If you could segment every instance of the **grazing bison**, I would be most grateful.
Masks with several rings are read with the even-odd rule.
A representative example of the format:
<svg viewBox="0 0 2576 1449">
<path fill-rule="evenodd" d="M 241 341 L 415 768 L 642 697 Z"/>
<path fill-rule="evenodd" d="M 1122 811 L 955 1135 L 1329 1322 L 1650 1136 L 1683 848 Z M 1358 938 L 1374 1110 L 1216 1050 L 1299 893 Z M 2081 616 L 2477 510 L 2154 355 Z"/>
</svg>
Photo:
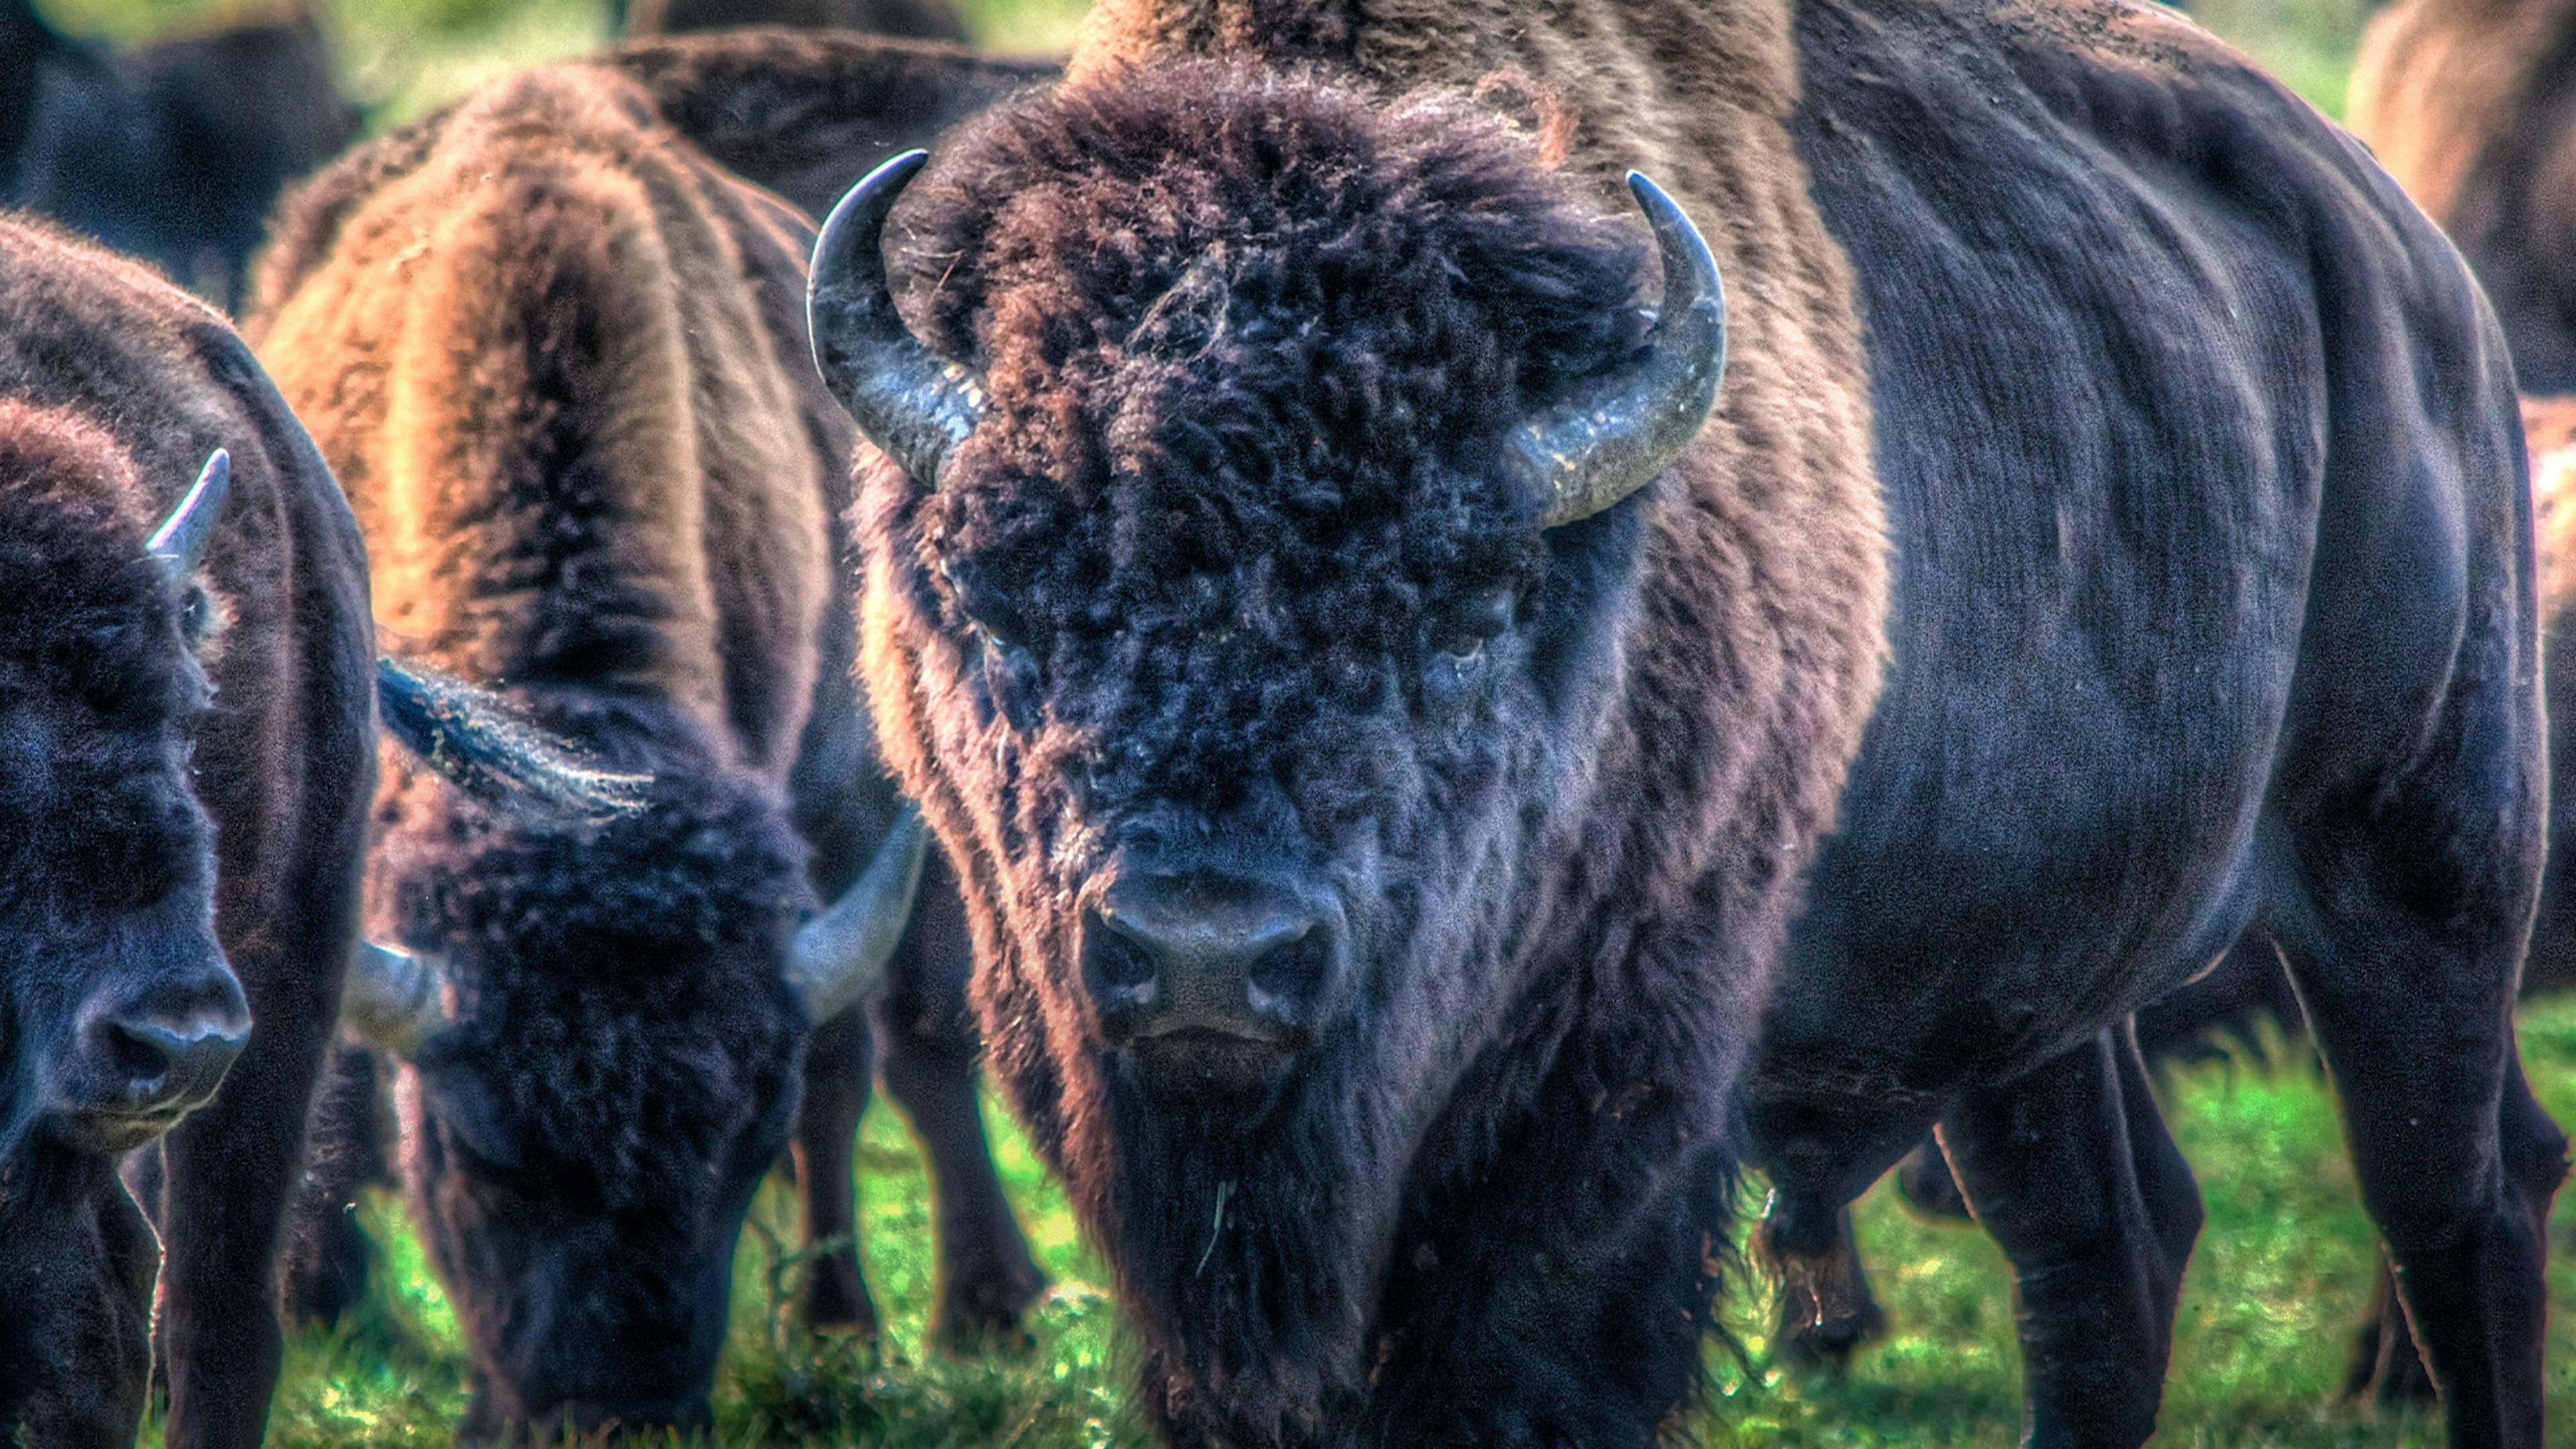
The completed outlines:
<svg viewBox="0 0 2576 1449">
<path fill-rule="evenodd" d="M 733 1247 L 754 1187 L 789 1140 L 809 1032 L 854 1007 L 902 933 L 924 842 L 877 768 L 849 670 L 854 634 L 837 540 L 849 428 L 804 362 L 802 219 L 726 175 L 654 118 L 644 92 L 612 72 L 578 65 L 527 72 L 350 158 L 299 193 L 263 274 L 262 353 L 338 468 L 369 542 L 381 622 L 459 675 L 504 681 L 533 714 L 607 760 L 655 777 L 648 810 L 576 835 L 533 833 L 423 783 L 392 761 L 376 807 L 383 834 L 369 880 L 370 922 L 389 939 L 352 978 L 353 1025 L 406 1062 L 397 1097 L 414 1206 L 474 1357 L 468 1439 L 701 1424 L 726 1318 Z M 817 893 L 838 903 L 798 925 Z"/>
<path fill-rule="evenodd" d="M 964 23 L 949 0 L 634 0 L 622 6 L 622 32 L 631 37 L 665 36 L 742 27 L 781 27 L 806 30 L 843 30 L 908 39 L 963 44 L 969 39 Z"/>
<path fill-rule="evenodd" d="M 2491 299 L 2511 348 L 2523 390 L 2544 395 L 2576 393 L 2576 0 L 2406 0 L 2376 17 L 2367 33 L 2349 89 L 2351 127 L 2413 198 L 2454 240 Z"/>
<path fill-rule="evenodd" d="M 1020 1311 L 1045 1288 L 991 1164 L 976 1088 L 977 1049 L 965 1001 L 969 943 L 944 861 L 929 860 L 918 918 L 887 968 L 887 988 L 873 1005 L 875 1042 L 855 1013 L 818 1033 L 809 1048 L 796 1151 L 806 1198 L 805 1242 L 813 1254 L 803 1302 L 809 1322 L 874 1329 L 876 1316 L 859 1266 L 852 1181 L 853 1132 L 869 1096 L 872 1048 L 882 1042 L 886 1082 L 923 1142 L 936 1190 L 939 1254 L 933 1321 L 940 1340 L 958 1349 L 1016 1332 Z M 819 211 L 878 159 L 923 141 L 1001 96 L 1054 77 L 1052 64 L 992 60 L 950 47 L 850 35 L 804 34 L 767 30 L 633 43 L 588 63 L 624 72 L 645 89 L 658 116 L 728 169 Z M 368 1248 L 344 1206 L 379 1168 L 375 1067 L 363 1054 L 345 1055 L 318 1110 L 313 1152 L 284 1286 L 291 1310 L 306 1320 L 331 1320 L 363 1290 Z M 280 257 L 307 257 L 332 245 L 341 204 L 291 206 L 281 217 Z M 426 146 L 445 123 L 434 120 L 387 138 L 341 171 L 361 176 Z"/>
<path fill-rule="evenodd" d="M 1143 1347 L 1145 1410 L 1182 1445 L 1644 1444 L 1692 1394 L 1743 1162 L 1778 1190 L 1761 1244 L 1786 1271 L 1827 1248 L 1839 1208 L 1935 1124 L 2015 1271 L 2034 1441 L 2135 1444 L 2149 1436 L 2199 1197 L 2161 1125 L 2122 1023 L 2251 930 L 2286 950 L 2344 1098 L 2366 1202 L 2395 1252 L 2460 1444 L 2539 1443 L 2543 1217 L 2564 1147 L 2520 1076 L 2508 1005 L 2539 872 L 2542 767 L 2528 513 L 2502 343 L 2458 259 L 2348 139 L 2192 25 L 2144 7 L 1904 0 L 1577 0 L 1569 6 L 1116 0 L 1095 12 L 1063 86 L 974 122 L 908 204 L 897 286 L 879 240 L 911 159 L 862 182 L 823 230 L 810 294 L 819 364 L 879 452 L 862 476 L 863 656 L 882 747 L 960 868 L 981 962 L 973 991 L 997 1074 L 1109 1260 Z M 1558 173 L 1459 98 L 1504 72 L 1574 108 Z M 1660 264 L 1601 208 L 1630 163 L 1674 186 L 1635 183 Z"/>
<path fill-rule="evenodd" d="M 356 135 L 361 117 L 336 89 L 329 48 L 308 12 L 123 51 L 61 37 L 48 26 L 29 0 L 0 0 L 0 203 L 42 211 L 125 252 L 141 255 L 220 304 L 237 299 L 269 209 L 283 187 L 342 150 Z"/>
</svg>

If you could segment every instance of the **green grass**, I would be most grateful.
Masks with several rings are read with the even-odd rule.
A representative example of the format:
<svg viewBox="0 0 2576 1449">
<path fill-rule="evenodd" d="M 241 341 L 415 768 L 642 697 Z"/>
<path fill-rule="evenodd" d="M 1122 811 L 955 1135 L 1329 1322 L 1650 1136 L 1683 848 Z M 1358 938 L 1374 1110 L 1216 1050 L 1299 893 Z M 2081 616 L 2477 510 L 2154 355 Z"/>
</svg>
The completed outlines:
<svg viewBox="0 0 2576 1449">
<path fill-rule="evenodd" d="M 996 1112 L 1001 1167 L 1039 1256 L 1058 1285 L 1037 1313 L 1030 1347 L 982 1359 L 948 1359 L 925 1344 L 931 1265 L 929 1207 L 919 1157 L 899 1117 L 879 1099 L 862 1131 L 863 1255 L 888 1329 L 880 1352 L 800 1329 L 786 1312 L 798 1271 L 795 1203 L 779 1183 L 764 1189 L 738 1253 L 732 1338 L 718 1384 L 716 1446 L 864 1446 L 868 1449 L 1094 1449 L 1146 1440 L 1126 1405 L 1123 1347 L 1100 1263 L 1080 1242 L 1062 1194 Z M 2176 1075 L 2167 1112 L 2201 1182 L 2210 1218 L 2187 1279 L 2159 1443 L 2209 1449 L 2394 1449 L 2440 1443 L 2438 1416 L 2357 1409 L 2334 1401 L 2350 1333 L 2367 1305 L 2375 1248 L 2342 1153 L 2332 1100 L 2316 1072 L 2286 1046 L 2278 1070 L 2215 1062 Z M 1797 1376 L 1770 1363 L 1767 1294 L 1748 1284 L 1727 1309 L 1747 1358 L 1710 1348 L 1711 1410 L 1696 1431 L 1711 1446 L 1854 1449 L 1876 1446 L 2011 1446 L 2019 1428 L 2019 1364 L 2005 1263 L 1979 1230 L 1915 1219 L 1884 1184 L 1861 1204 L 1859 1231 L 1893 1330 L 1838 1379 Z M 382 1196 L 368 1203 L 369 1226 L 393 1264 L 347 1328 L 297 1340 L 275 1409 L 270 1443 L 285 1449 L 444 1446 L 465 1398 L 463 1346 L 396 1203 Z M 2558 1210 L 2551 1354 L 2552 1444 L 2576 1446 L 2576 1192 Z M 2532 1009 L 2522 1025 L 2525 1058 L 2545 1101 L 2562 1121 L 2576 1122 L 2576 1000 Z"/>
</svg>

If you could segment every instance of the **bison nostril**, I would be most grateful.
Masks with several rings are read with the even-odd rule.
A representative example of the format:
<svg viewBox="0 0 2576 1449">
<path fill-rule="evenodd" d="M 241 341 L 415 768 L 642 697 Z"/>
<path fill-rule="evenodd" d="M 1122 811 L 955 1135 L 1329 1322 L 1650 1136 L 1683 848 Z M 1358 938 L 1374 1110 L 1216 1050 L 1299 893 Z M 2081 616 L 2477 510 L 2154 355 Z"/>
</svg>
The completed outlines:
<svg viewBox="0 0 2576 1449">
<path fill-rule="evenodd" d="M 128 1110 L 144 1113 L 178 1112 L 197 1106 L 212 1096 L 245 1043 L 247 1034 L 232 1023 L 205 1016 L 174 1023 L 158 1019 L 120 1020 L 108 1023 L 101 1046 L 112 1081 L 120 1082 Z"/>
<path fill-rule="evenodd" d="M 1272 948 L 1255 961 L 1250 977 L 1256 1004 L 1265 996 L 1278 1005 L 1293 1009 L 1301 1008 L 1320 993 L 1332 966 L 1332 944 L 1322 930 L 1308 929 L 1294 939 Z"/>
<path fill-rule="evenodd" d="M 1140 988 L 1150 984 L 1156 975 L 1156 964 L 1149 945 L 1107 922 L 1100 922 L 1101 928 L 1088 933 L 1093 943 L 1093 974 L 1099 985 L 1114 988 Z"/>
</svg>

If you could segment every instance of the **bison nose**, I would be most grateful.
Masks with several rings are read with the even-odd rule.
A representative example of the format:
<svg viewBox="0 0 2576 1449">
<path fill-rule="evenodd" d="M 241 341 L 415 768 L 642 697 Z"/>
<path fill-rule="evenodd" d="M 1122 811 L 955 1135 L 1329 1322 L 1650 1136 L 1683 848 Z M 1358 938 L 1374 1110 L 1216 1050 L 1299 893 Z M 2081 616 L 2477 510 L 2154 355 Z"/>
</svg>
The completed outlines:
<svg viewBox="0 0 2576 1449">
<path fill-rule="evenodd" d="M 1294 1049 L 1312 1038 L 1319 1011 L 1341 971 L 1340 933 L 1331 912 L 1287 882 L 1145 874 L 1120 880 L 1085 924 L 1085 981 L 1099 1008 L 1104 1031 L 1113 1044 L 1196 1033 Z"/>
<path fill-rule="evenodd" d="M 246 1044 L 251 1024 L 247 1004 L 234 973 L 218 958 L 199 977 L 90 1016 L 83 1044 L 91 1062 L 92 1110 L 117 1117 L 168 1119 L 202 1104 L 214 1094 L 231 1064 Z"/>
</svg>

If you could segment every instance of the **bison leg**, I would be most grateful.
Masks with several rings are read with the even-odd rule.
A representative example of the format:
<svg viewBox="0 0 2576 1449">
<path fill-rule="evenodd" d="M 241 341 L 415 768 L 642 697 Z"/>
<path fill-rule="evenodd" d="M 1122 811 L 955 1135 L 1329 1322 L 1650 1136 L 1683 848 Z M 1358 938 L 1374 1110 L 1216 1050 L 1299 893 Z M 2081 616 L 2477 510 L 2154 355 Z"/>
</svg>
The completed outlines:
<svg viewBox="0 0 2576 1449">
<path fill-rule="evenodd" d="M 1863 1269 L 1849 1206 L 1793 1208 L 1785 1196 L 1777 1200 L 1755 1241 L 1778 1281 L 1778 1318 L 1774 1337 L 1775 1353 L 1795 1367 L 1841 1372 L 1857 1348 L 1884 1335 L 1886 1318 L 1873 1296 Z M 1821 1236 L 1821 1250 L 1800 1252 L 1790 1246 L 1797 1233 L 1781 1231 L 1784 1223 L 1811 1215 L 1830 1226 Z"/>
<path fill-rule="evenodd" d="M 941 862 L 926 874 L 908 947 L 892 967 L 880 1018 L 886 1089 L 904 1112 L 926 1151 L 936 1206 L 939 1280 L 932 1328 L 937 1340 L 952 1351 L 966 1351 L 1019 1336 L 1021 1313 L 1046 1289 L 1048 1280 L 1034 1263 L 992 1161 L 978 1097 L 978 1044 L 965 992 L 972 959 L 960 905 Z"/>
<path fill-rule="evenodd" d="M 2379 1259 L 2371 1309 L 2356 1338 L 2343 1396 L 2350 1401 L 2368 1397 L 2379 1403 L 2431 1403 L 2437 1398 L 2399 1303 L 2393 1276 L 2384 1257 Z"/>
<path fill-rule="evenodd" d="M 273 1276 L 281 1220 L 300 1162 L 308 1100 L 336 1022 L 337 970 L 346 959 L 352 908 L 337 912 L 339 930 L 317 929 L 285 952 L 265 941 L 231 954 L 248 990 L 257 1027 L 213 1102 L 187 1118 L 164 1139 L 166 1254 L 161 1283 L 158 1335 L 171 1398 L 165 1442 L 173 1449 L 258 1445 L 283 1355 Z M 287 960 L 329 962 L 329 969 L 288 975 Z"/>
<path fill-rule="evenodd" d="M 2136 1446 L 2153 1433 L 2183 1271 L 2203 1217 L 2196 1188 L 2150 1097 L 2133 1038 L 2109 1031 L 2008 1085 L 1969 1093 L 1941 1121 L 1941 1141 L 1970 1204 L 2012 1263 L 2026 1386 L 2025 1443 L 2034 1446 Z"/>
<path fill-rule="evenodd" d="M 290 1206 L 279 1267 L 281 1307 L 295 1323 L 333 1325 L 364 1296 L 374 1250 L 354 1216 L 359 1193 L 367 1184 L 388 1179 L 376 1058 L 365 1048 L 342 1045 L 335 1052 L 311 1110 L 303 1170 Z"/>
<path fill-rule="evenodd" d="M 795 1133 L 793 1152 L 805 1207 L 805 1243 L 809 1253 L 803 1303 L 807 1323 L 819 1327 L 853 1327 L 871 1339 L 879 1333 L 878 1317 L 859 1262 L 853 1140 L 871 1093 L 873 1045 L 866 1010 L 862 1005 L 818 1026 L 807 1051 L 804 1093 Z"/>
<path fill-rule="evenodd" d="M 1896 1170 L 1899 1193 L 1907 1204 L 1926 1217 L 1964 1222 L 1972 1216 L 1936 1138 L 1928 1137 L 1901 1161 Z"/>
<path fill-rule="evenodd" d="M 2380 897 L 2366 889 L 2314 895 L 2343 909 L 2283 944 L 2312 1029 L 2343 1103 L 2347 1137 L 2367 1209 L 2383 1235 L 2413 1334 L 2445 1406 L 2454 1446 L 2537 1446 L 2542 1440 L 2546 1214 L 2565 1171 L 2566 1138 L 2531 1097 L 2512 1034 L 2514 912 L 2473 932 L 2478 912 L 2447 909 L 2437 916 L 2403 905 L 2372 909 Z M 2418 862 L 2391 876 L 2407 881 L 2410 896 L 2428 892 Z"/>
</svg>

